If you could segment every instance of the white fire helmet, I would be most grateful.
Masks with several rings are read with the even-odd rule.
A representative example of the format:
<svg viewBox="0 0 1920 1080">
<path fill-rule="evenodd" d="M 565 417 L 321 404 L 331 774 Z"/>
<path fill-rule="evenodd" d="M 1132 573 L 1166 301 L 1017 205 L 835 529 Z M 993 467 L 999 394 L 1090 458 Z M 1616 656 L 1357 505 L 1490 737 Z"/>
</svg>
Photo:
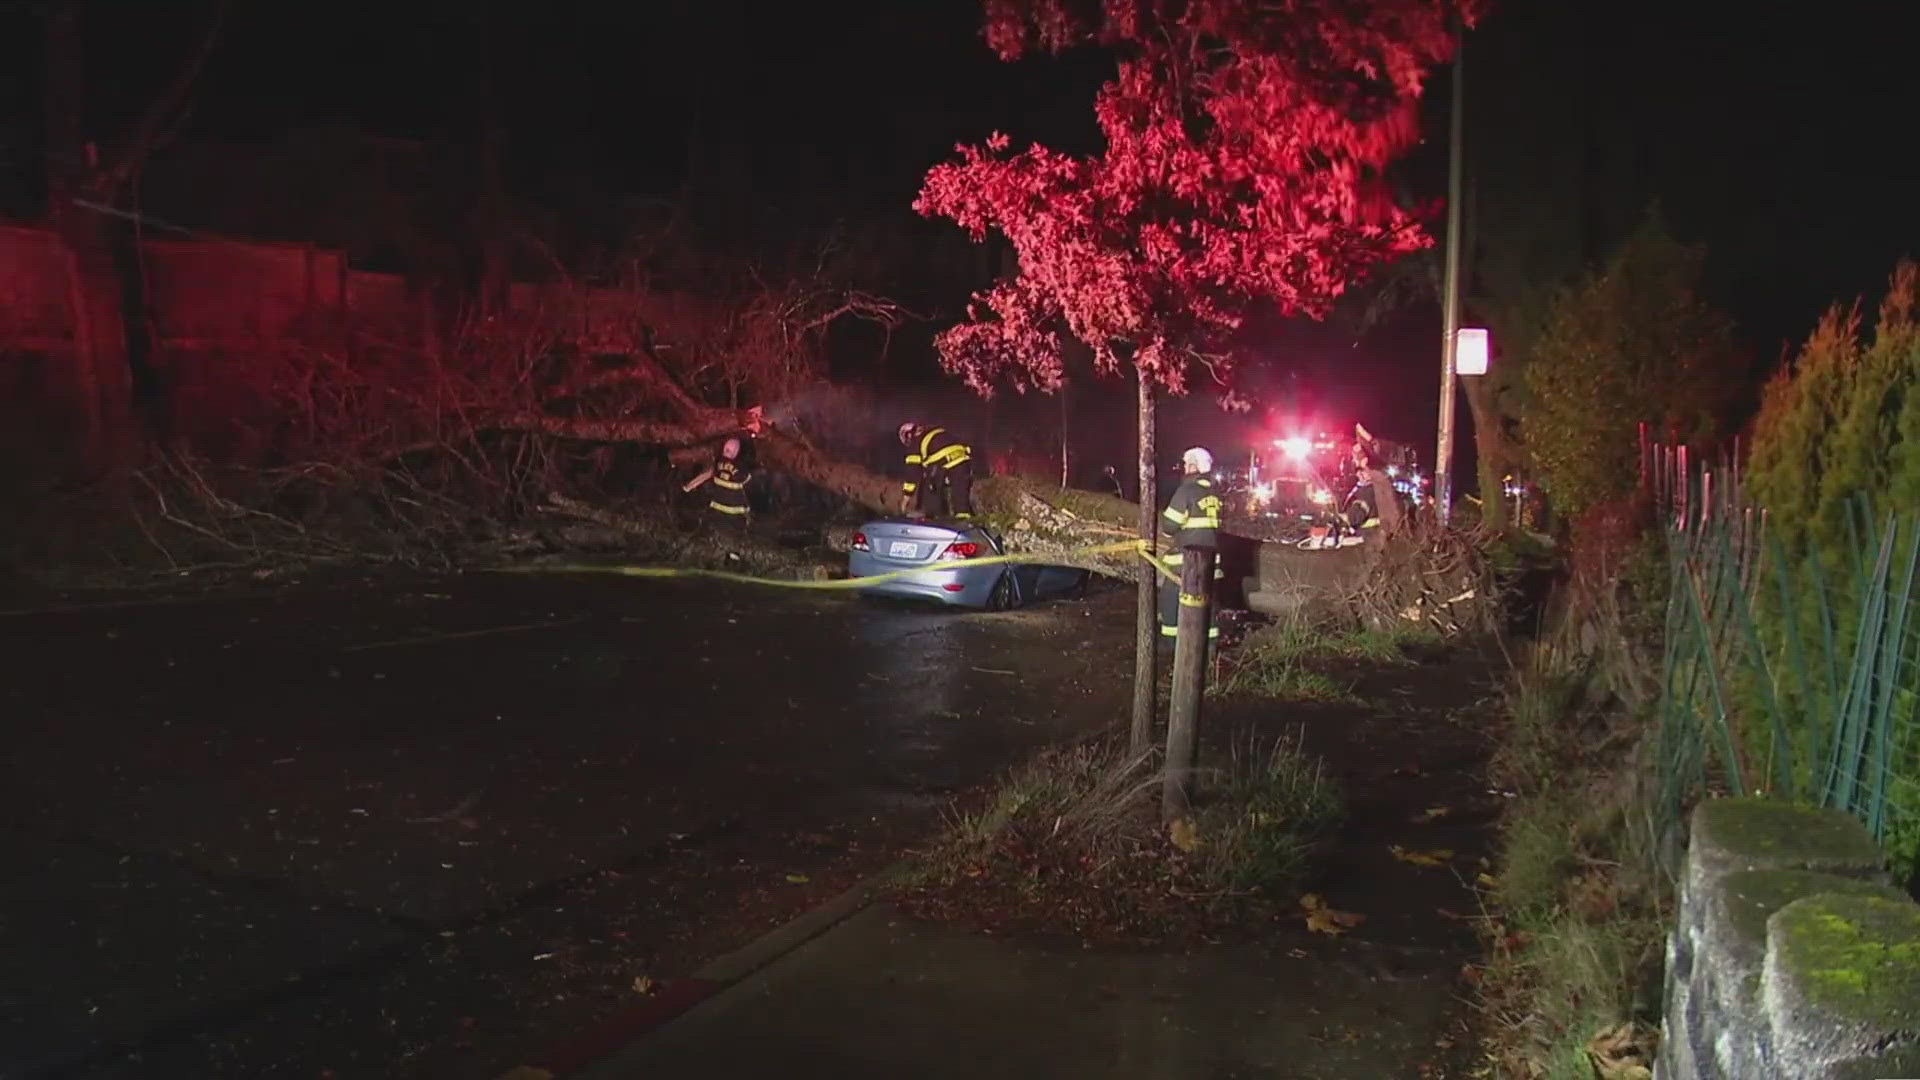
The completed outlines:
<svg viewBox="0 0 1920 1080">
<path fill-rule="evenodd" d="M 899 426 L 898 433 L 898 438 L 903 443 L 910 442 L 913 437 L 920 427 L 916 422 L 910 421 Z"/>
<path fill-rule="evenodd" d="M 1207 449 L 1200 447 L 1194 447 L 1185 451 L 1182 456 L 1182 463 L 1187 472 L 1204 473 L 1209 472 L 1213 469 L 1214 461 L 1213 457 Z"/>
<path fill-rule="evenodd" d="M 736 437 L 730 437 L 723 442 L 722 451 L 723 458 L 730 460 L 737 458 L 741 450 L 741 440 Z"/>
</svg>

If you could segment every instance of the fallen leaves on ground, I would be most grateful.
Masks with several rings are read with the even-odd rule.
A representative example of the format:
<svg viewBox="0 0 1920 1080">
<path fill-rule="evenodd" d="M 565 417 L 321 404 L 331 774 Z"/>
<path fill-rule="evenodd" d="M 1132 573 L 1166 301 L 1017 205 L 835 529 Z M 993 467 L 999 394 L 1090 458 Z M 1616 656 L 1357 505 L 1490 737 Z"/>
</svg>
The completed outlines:
<svg viewBox="0 0 1920 1080">
<path fill-rule="evenodd" d="M 1601 1031 L 1590 1040 L 1585 1049 L 1597 1076 L 1602 1080 L 1652 1080 L 1651 1064 L 1656 1054 L 1659 1033 L 1647 1025 L 1629 1021 Z"/>
<path fill-rule="evenodd" d="M 1451 812 L 1451 808 L 1446 806 L 1428 808 L 1412 816 L 1411 820 L 1415 823 L 1421 823 L 1430 822 L 1448 816 Z"/>
<path fill-rule="evenodd" d="M 1341 911 L 1328 907 L 1317 894 L 1305 894 L 1300 899 L 1300 905 L 1304 913 L 1307 928 L 1311 931 L 1337 936 L 1365 921 L 1365 915 Z"/>
<path fill-rule="evenodd" d="M 1438 849 L 1426 851 L 1413 850 L 1405 848 L 1400 845 L 1390 845 L 1390 851 L 1396 859 L 1413 865 L 1434 867 L 1443 866 L 1453 857 L 1454 853 L 1451 849 Z"/>
<path fill-rule="evenodd" d="M 1191 819 L 1183 816 L 1174 820 L 1169 827 L 1169 837 L 1174 846 L 1183 852 L 1191 853 L 1200 846 L 1200 839 Z"/>
</svg>

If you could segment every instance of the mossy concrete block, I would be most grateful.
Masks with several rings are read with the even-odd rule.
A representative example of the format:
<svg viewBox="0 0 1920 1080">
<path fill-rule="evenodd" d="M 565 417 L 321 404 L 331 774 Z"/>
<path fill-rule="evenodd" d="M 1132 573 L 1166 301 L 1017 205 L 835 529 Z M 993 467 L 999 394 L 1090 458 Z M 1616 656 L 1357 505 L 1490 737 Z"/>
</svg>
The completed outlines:
<svg viewBox="0 0 1920 1080">
<path fill-rule="evenodd" d="M 1704 896 L 1708 885 L 1727 874 L 1742 871 L 1773 869 L 1809 870 L 1885 883 L 1884 854 L 1858 819 L 1836 810 L 1807 807 L 1775 800 L 1740 798 L 1703 801 L 1693 812 L 1685 885 L 1697 896 Z"/>
<path fill-rule="evenodd" d="M 1774 913 L 1767 922 L 1768 950 L 1763 972 L 1763 1004 L 1773 1035 L 1779 1075 L 1821 1080 L 1861 1077 L 1920 1076 L 1920 904 L 1883 895 L 1823 894 L 1796 900 Z"/>
<path fill-rule="evenodd" d="M 1906 900 L 1900 891 L 1878 882 L 1804 870 L 1737 871 L 1720 879 L 1706 894 L 1706 929 L 1700 944 L 1703 954 L 1711 956 L 1702 967 L 1721 1005 L 1743 1011 L 1759 1005 L 1759 981 L 1768 946 L 1768 921 L 1774 913 L 1800 899 L 1824 894 L 1870 896 L 1897 901 Z"/>
<path fill-rule="evenodd" d="M 1704 996 L 1715 1018 L 1712 1056 L 1726 1076 L 1771 1076 L 1776 1070 L 1772 1035 L 1762 1008 L 1762 976 L 1768 948 L 1768 920 L 1775 912 L 1804 897 L 1826 894 L 1863 895 L 1903 901 L 1903 894 L 1879 883 L 1803 870 L 1736 871 L 1719 879 L 1702 893 L 1704 916 L 1696 957 L 1692 992 Z"/>
<path fill-rule="evenodd" d="M 1664 1026 L 1667 1033 L 1659 1059 L 1661 1080 L 1707 1080 L 1711 1078 L 1801 1075 L 1785 1059 L 1763 1006 L 1770 941 L 1767 921 L 1774 913 L 1808 896 L 1839 893 L 1888 898 L 1900 895 L 1887 887 L 1882 854 L 1860 822 L 1842 813 L 1759 799 L 1710 800 L 1695 809 L 1674 928 L 1668 940 Z"/>
</svg>

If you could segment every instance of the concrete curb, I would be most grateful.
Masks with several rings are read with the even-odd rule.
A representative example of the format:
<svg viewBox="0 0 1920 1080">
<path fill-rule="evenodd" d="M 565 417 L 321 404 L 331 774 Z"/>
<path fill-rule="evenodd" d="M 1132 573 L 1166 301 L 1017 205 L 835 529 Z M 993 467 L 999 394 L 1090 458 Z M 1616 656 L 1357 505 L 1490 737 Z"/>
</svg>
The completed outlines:
<svg viewBox="0 0 1920 1080">
<path fill-rule="evenodd" d="M 681 1015 L 708 998 L 782 958 L 865 908 L 884 887 L 904 875 L 914 863 L 903 859 L 866 878 L 839 895 L 820 904 L 744 946 L 707 963 L 689 977 L 666 985 L 659 993 L 594 1025 L 547 1054 L 542 1066 L 520 1065 L 500 1075 L 496 1080 L 558 1080 L 577 1075 Z"/>
<path fill-rule="evenodd" d="M 845 892 L 808 911 L 743 947 L 712 961 L 694 973 L 693 978 L 723 985 L 737 982 L 855 914 L 869 903 L 874 893 L 901 876 L 912 864 L 907 860 L 902 860 L 857 883 Z"/>
</svg>

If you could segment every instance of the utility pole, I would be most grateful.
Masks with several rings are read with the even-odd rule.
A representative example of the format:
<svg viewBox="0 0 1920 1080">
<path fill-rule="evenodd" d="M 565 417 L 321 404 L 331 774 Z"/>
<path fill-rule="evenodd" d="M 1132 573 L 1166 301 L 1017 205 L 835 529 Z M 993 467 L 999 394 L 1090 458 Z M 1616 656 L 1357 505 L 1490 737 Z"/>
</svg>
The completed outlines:
<svg viewBox="0 0 1920 1080">
<path fill-rule="evenodd" d="M 1212 548 L 1186 547 L 1183 552 L 1177 628 L 1163 786 L 1162 821 L 1169 824 L 1187 815 L 1201 703 L 1204 693 L 1207 657 L 1210 650 L 1211 605 L 1210 596 L 1216 553 Z"/>
<path fill-rule="evenodd" d="M 1442 379 L 1438 421 L 1438 442 L 1434 467 L 1434 495 L 1440 519 L 1444 524 L 1451 516 L 1452 488 L 1453 435 L 1456 400 L 1455 346 L 1459 317 L 1459 275 L 1461 255 L 1463 164 L 1464 29 L 1456 29 L 1460 36 L 1453 64 L 1452 92 L 1450 105 L 1449 176 L 1443 297 L 1443 342 Z"/>
</svg>

